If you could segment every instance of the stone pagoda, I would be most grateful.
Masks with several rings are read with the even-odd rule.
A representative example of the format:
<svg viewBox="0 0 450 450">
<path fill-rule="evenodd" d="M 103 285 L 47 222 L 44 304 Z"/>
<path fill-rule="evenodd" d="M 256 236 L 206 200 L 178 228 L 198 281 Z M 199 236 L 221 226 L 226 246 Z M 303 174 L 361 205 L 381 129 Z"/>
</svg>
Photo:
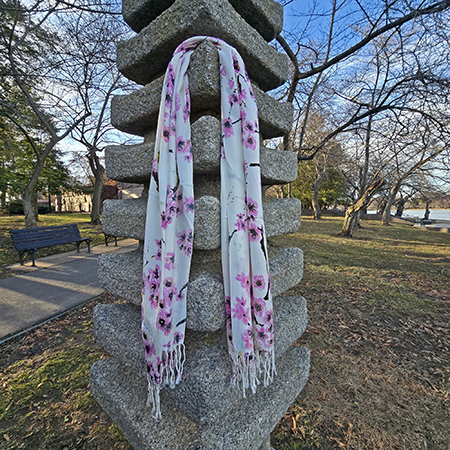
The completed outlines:
<svg viewBox="0 0 450 450">
<path fill-rule="evenodd" d="M 138 250 L 126 253 L 101 255 L 99 259 L 99 277 L 104 288 L 129 303 L 96 306 L 94 317 L 95 338 L 112 357 L 95 362 L 91 370 L 91 388 L 95 398 L 121 429 L 135 450 L 161 450 L 266 450 L 270 449 L 270 433 L 302 390 L 309 376 L 309 350 L 293 345 L 306 329 L 307 311 L 305 298 L 280 295 L 299 283 L 303 273 L 303 252 L 298 248 L 276 247 L 269 238 L 297 231 L 300 224 L 301 206 L 297 199 L 263 198 L 266 234 L 269 239 L 269 256 L 274 304 L 275 349 L 277 373 L 270 387 L 259 386 L 255 395 L 248 393 L 244 400 L 241 390 L 230 388 L 231 368 L 225 329 L 225 302 L 222 282 L 220 248 L 220 97 L 218 52 L 209 41 L 202 43 L 193 54 L 188 72 L 190 88 L 195 202 L 195 239 L 187 301 L 186 358 L 183 381 L 173 390 L 166 386 L 161 392 L 162 421 L 156 422 L 150 415 L 151 408 L 146 406 L 147 384 L 140 325 L 144 228 L 157 122 L 164 72 L 175 48 L 187 38 L 198 35 L 216 36 L 235 47 L 243 58 L 253 86 L 258 108 L 261 140 L 282 136 L 292 129 L 293 105 L 277 101 L 265 92 L 283 85 L 288 77 L 288 61 L 285 55 L 276 51 L 269 43 L 282 29 L 283 7 L 273 0 L 123 0 L 123 18 L 137 34 L 118 46 L 117 65 L 123 74 L 143 87 L 128 95 L 114 97 L 112 104 L 111 121 L 118 130 L 143 137 L 142 144 L 113 146 L 106 149 L 106 170 L 108 177 L 118 181 L 143 184 L 145 188 L 141 198 L 122 200 L 107 200 L 104 205 L 103 228 L 106 234 L 139 239 Z M 261 146 L 261 169 L 263 186 L 288 183 L 297 178 L 297 159 L 294 153 L 269 149 Z"/>
</svg>

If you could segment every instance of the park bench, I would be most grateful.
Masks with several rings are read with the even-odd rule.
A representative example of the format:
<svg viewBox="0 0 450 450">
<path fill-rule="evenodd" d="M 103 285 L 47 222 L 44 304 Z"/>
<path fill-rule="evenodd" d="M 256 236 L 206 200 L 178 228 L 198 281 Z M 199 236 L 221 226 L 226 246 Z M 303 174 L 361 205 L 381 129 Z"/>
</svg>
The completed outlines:
<svg viewBox="0 0 450 450">
<path fill-rule="evenodd" d="M 27 253 L 31 256 L 32 262 L 32 266 L 36 266 L 35 263 L 34 253 L 37 249 L 62 244 L 71 244 L 77 247 L 78 253 L 81 242 L 86 242 L 88 247 L 88 253 L 90 253 L 91 238 L 82 238 L 79 231 L 77 224 L 70 224 L 68 225 L 32 228 L 10 231 L 15 248 L 19 252 L 20 264 L 24 266 L 24 257 Z"/>
</svg>

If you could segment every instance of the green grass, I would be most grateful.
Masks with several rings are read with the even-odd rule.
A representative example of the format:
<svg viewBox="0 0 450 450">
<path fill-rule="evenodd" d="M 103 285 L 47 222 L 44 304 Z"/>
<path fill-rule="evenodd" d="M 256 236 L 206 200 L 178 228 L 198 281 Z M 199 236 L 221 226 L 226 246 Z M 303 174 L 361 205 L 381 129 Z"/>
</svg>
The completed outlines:
<svg viewBox="0 0 450 450">
<path fill-rule="evenodd" d="M 374 221 L 363 221 L 363 228 L 356 231 L 354 239 L 342 238 L 339 234 L 342 224 L 342 219 L 335 217 L 326 217 L 322 222 L 318 223 L 310 219 L 303 219 L 299 232 L 271 240 L 279 245 L 290 246 L 298 246 L 304 250 L 306 267 L 302 284 L 324 292 L 328 290 L 348 289 L 358 285 L 358 290 L 364 292 L 360 304 L 364 306 L 384 306 L 392 308 L 392 314 L 402 314 L 406 312 L 439 312 L 441 305 L 422 295 L 424 287 L 433 291 L 433 287 L 450 284 L 449 253 L 450 255 L 450 234 L 418 230 L 406 224 L 394 224 L 389 227 L 381 227 L 379 223 Z M 361 281 L 365 285 L 360 287 Z"/>
<path fill-rule="evenodd" d="M 44 325 L 22 337 L 0 347 L 0 422 L 0 448 L 5 449 L 23 448 L 32 450 L 81 449 L 111 449 L 132 450 L 120 430 L 99 407 L 89 390 L 89 369 L 95 361 L 106 356 L 100 346 L 95 342 L 92 331 L 92 319 L 93 307 L 100 300 L 96 300 L 72 312 L 62 318 Z M 106 303 L 112 299 L 105 294 L 101 300 Z"/>
<path fill-rule="evenodd" d="M 104 243 L 104 236 L 102 230 L 101 225 L 90 225 L 90 214 L 62 213 L 51 213 L 53 214 L 39 215 L 38 227 L 65 225 L 65 224 L 77 223 L 81 235 L 84 239 L 89 237 L 93 239 L 93 245 Z M 10 265 L 19 262 L 19 256 L 13 245 L 9 232 L 13 229 L 25 229 L 24 216 L 20 215 L 9 216 L 1 215 L 0 218 L 0 278 L 1 276 L 1 267 Z M 39 249 L 36 253 L 37 258 L 70 251 L 76 248 L 72 245 L 59 245 L 43 249 Z"/>
<path fill-rule="evenodd" d="M 362 221 L 363 228 L 355 231 L 353 239 L 339 237 L 342 218 L 325 216 L 324 220 L 318 222 L 308 218 L 303 219 L 299 232 L 270 240 L 279 245 L 301 247 L 305 255 L 305 272 L 302 282 L 286 294 L 305 296 L 308 302 L 309 326 L 297 345 L 306 345 L 311 351 L 311 374 L 307 386 L 272 434 L 272 445 L 276 450 L 325 449 L 339 448 L 365 450 L 406 450 L 430 448 L 441 450 L 450 448 L 450 269 L 450 234 L 418 230 L 407 224 L 394 224 L 387 228 L 374 221 Z"/>
</svg>

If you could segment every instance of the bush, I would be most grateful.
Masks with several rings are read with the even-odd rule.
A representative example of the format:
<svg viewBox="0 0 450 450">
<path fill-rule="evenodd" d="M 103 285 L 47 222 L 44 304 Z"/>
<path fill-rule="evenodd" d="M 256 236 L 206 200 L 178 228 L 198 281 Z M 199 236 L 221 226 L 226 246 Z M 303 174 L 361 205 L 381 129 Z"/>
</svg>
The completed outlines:
<svg viewBox="0 0 450 450">
<path fill-rule="evenodd" d="M 4 208 L 4 212 L 8 214 L 19 215 L 23 215 L 24 213 L 22 202 L 19 200 L 13 200 Z M 38 214 L 46 214 L 50 211 L 47 204 L 38 204 Z M 53 204 L 52 206 L 52 213 L 55 210 Z"/>
<path fill-rule="evenodd" d="M 19 200 L 12 200 L 6 208 L 6 212 L 10 214 L 22 214 L 23 216 L 24 212 L 22 202 Z"/>
<path fill-rule="evenodd" d="M 49 210 L 48 205 L 40 204 L 38 206 L 38 214 L 45 214 L 49 213 Z M 54 212 L 54 207 L 52 204 L 51 211 L 52 212 Z"/>
</svg>

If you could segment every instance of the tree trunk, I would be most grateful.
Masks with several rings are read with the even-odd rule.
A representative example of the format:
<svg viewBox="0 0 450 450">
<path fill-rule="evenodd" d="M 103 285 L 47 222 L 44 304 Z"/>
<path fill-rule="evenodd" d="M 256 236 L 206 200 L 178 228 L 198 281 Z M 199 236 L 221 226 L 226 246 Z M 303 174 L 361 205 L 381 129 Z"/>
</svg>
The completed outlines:
<svg viewBox="0 0 450 450">
<path fill-rule="evenodd" d="M 312 205 L 314 213 L 314 219 L 317 220 L 321 220 L 321 211 L 319 203 L 319 190 L 315 189 L 315 185 L 314 183 L 312 190 Z"/>
<path fill-rule="evenodd" d="M 99 165 L 95 172 L 95 178 L 93 194 L 92 203 L 91 220 L 91 224 L 96 225 L 100 224 L 101 199 L 103 184 L 104 173 L 105 171 L 102 165 Z"/>
<path fill-rule="evenodd" d="M 33 190 L 34 186 L 30 186 L 30 182 L 26 187 L 23 194 L 22 201 L 25 217 L 25 228 L 36 228 L 37 224 L 35 214 L 33 208 Z"/>
<path fill-rule="evenodd" d="M 319 173 L 318 176 L 316 180 L 312 185 L 311 189 L 312 195 L 312 205 L 314 213 L 314 219 L 317 220 L 321 220 L 321 209 L 319 203 L 319 192 L 320 186 L 324 179 L 327 172 L 327 167 L 323 172 Z"/>
<path fill-rule="evenodd" d="M 382 215 L 381 224 L 383 226 L 390 226 L 391 209 L 397 195 L 399 191 L 401 184 L 401 180 L 398 180 L 392 187 Z"/>
<path fill-rule="evenodd" d="M 430 210 L 429 211 L 429 206 L 430 202 L 428 200 L 426 203 L 426 207 L 424 216 L 423 220 L 429 220 Z"/>
<path fill-rule="evenodd" d="M 33 210 L 36 223 L 39 222 L 38 211 L 38 205 L 37 196 L 36 192 L 33 196 Z"/>
<path fill-rule="evenodd" d="M 402 198 L 398 201 L 397 205 L 397 209 L 396 212 L 395 217 L 401 218 L 405 208 L 406 200 L 403 198 Z"/>
<path fill-rule="evenodd" d="M 355 224 L 355 220 L 357 213 L 363 209 L 369 203 L 371 198 L 376 191 L 384 185 L 384 179 L 381 180 L 375 180 L 363 194 L 361 198 L 354 204 L 349 206 L 346 210 L 345 214 L 343 227 L 341 231 L 340 235 L 346 237 L 352 237 Z"/>
<path fill-rule="evenodd" d="M 25 228 L 33 228 L 37 227 L 37 207 L 35 213 L 33 210 L 33 200 L 34 190 L 45 163 L 46 158 L 54 146 L 58 143 L 61 138 L 55 137 L 48 143 L 42 153 L 38 155 L 37 161 L 33 172 L 28 183 L 25 188 L 22 198 L 22 202 L 24 210 L 25 216 Z"/>
<path fill-rule="evenodd" d="M 95 179 L 94 184 L 92 203 L 91 220 L 91 224 L 95 225 L 99 225 L 101 223 L 100 219 L 101 205 L 101 195 L 103 186 L 104 176 L 105 170 L 100 161 L 97 154 L 98 149 L 94 146 L 90 146 L 88 155 L 87 155 L 90 167 Z"/>
<path fill-rule="evenodd" d="M 5 209 L 6 205 L 6 190 L 0 193 L 0 205 L 1 209 Z"/>
</svg>

